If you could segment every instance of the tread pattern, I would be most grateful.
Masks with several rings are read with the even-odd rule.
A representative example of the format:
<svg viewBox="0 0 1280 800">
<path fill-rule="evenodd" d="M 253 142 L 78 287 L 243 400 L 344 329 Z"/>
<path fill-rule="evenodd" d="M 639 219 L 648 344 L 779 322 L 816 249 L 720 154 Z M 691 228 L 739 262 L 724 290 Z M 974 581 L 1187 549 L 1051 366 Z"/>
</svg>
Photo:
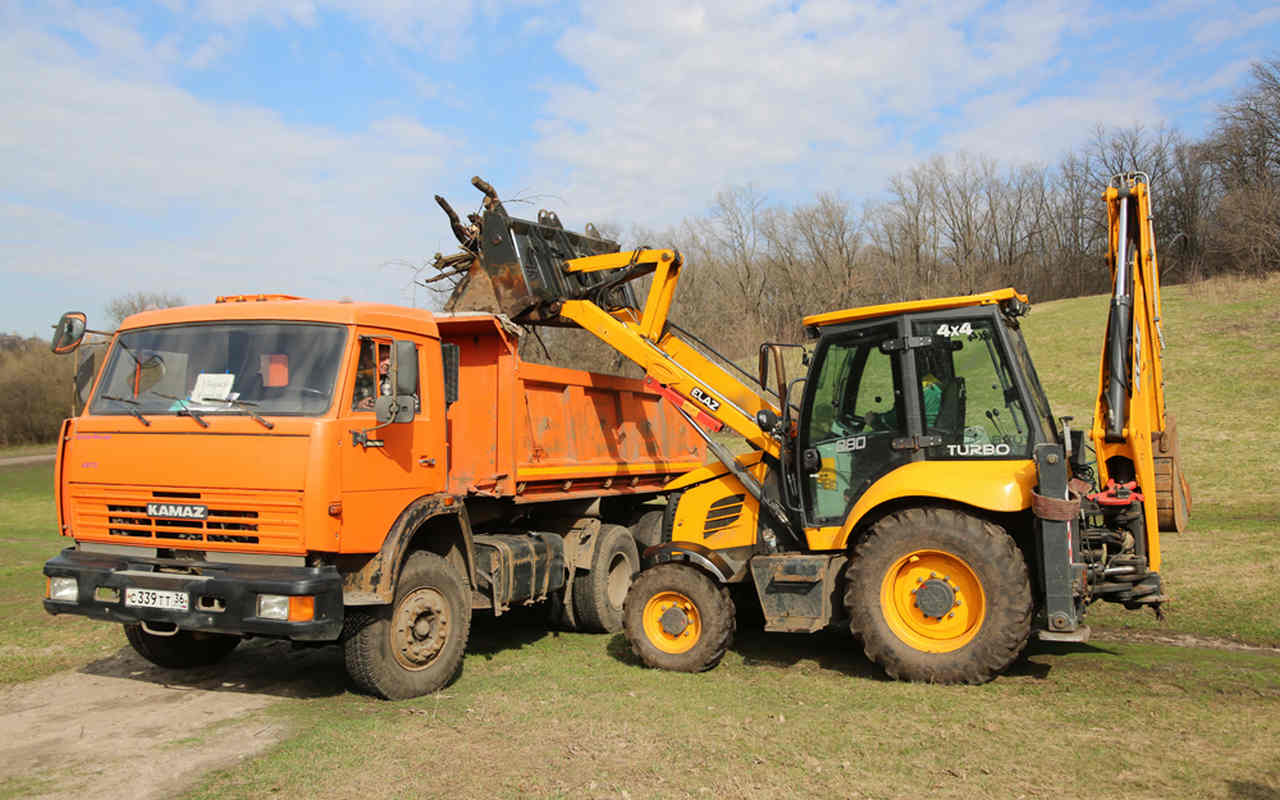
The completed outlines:
<svg viewBox="0 0 1280 800">
<path fill-rule="evenodd" d="M 703 672 L 711 669 L 719 663 L 731 645 L 736 628 L 736 608 L 727 586 L 718 584 L 698 569 L 684 564 L 666 563 L 645 570 L 637 577 L 628 593 L 624 607 L 624 628 L 633 652 L 642 662 L 651 667 L 684 672 Z M 655 593 L 674 589 L 689 598 L 696 604 L 703 621 L 703 634 L 700 641 L 687 652 L 676 654 L 665 653 L 650 644 L 643 632 L 643 608 Z"/>
<path fill-rule="evenodd" d="M 396 594 L 397 603 L 408 593 L 421 586 L 431 585 L 455 602 L 456 634 L 451 636 L 438 660 L 423 670 L 414 672 L 401 667 L 390 650 L 389 631 L 394 605 L 361 610 L 352 625 L 350 634 L 343 644 L 346 670 L 354 685 L 362 691 L 391 700 L 406 699 L 439 690 L 453 681 L 460 673 L 470 627 L 470 594 L 467 582 L 445 558 L 433 553 L 418 550 L 408 556 L 400 573 Z"/>
<path fill-rule="evenodd" d="M 616 555 L 620 554 L 627 558 L 631 566 L 633 575 L 639 571 L 640 560 L 635 541 L 629 529 L 623 526 L 605 523 L 598 534 L 600 539 L 592 560 L 592 568 L 574 577 L 572 600 L 577 630 L 596 633 L 615 633 L 622 629 L 624 610 L 610 605 L 608 594 L 609 567 Z"/>
<path fill-rule="evenodd" d="M 912 508 L 889 515 L 877 522 L 856 547 L 846 572 L 845 603 L 852 633 L 862 638 L 866 656 L 896 680 L 974 684 L 988 682 L 1014 662 L 1027 643 L 1034 608 L 1027 566 L 1020 550 L 1005 530 L 976 516 L 948 508 Z M 987 607 L 982 627 L 971 642 L 951 653 L 920 652 L 899 639 L 887 625 L 881 608 L 880 589 L 885 572 L 900 556 L 919 548 L 934 548 L 960 555 L 974 569 L 982 583 Z"/>
</svg>

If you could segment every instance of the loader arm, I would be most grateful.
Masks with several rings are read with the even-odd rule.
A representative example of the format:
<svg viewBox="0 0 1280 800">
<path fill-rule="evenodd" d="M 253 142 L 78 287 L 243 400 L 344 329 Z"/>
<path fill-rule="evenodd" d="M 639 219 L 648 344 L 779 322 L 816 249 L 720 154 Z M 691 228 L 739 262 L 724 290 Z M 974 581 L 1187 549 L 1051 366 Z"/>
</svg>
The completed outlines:
<svg viewBox="0 0 1280 800">
<path fill-rule="evenodd" d="M 761 394 L 671 331 L 666 324 L 683 260 L 676 250 L 637 250 L 568 260 L 564 266 L 569 273 L 624 269 L 627 280 L 650 273 L 654 276 L 642 309 L 623 307 L 607 311 L 591 299 L 570 299 L 552 307 L 561 317 L 574 322 L 641 367 L 649 378 L 692 405 L 691 413 L 701 426 L 715 432 L 725 425 L 746 439 L 752 446 L 776 458 L 781 450 L 778 441 L 761 429 L 755 417 L 763 409 L 777 415 L 780 411 Z"/>
</svg>

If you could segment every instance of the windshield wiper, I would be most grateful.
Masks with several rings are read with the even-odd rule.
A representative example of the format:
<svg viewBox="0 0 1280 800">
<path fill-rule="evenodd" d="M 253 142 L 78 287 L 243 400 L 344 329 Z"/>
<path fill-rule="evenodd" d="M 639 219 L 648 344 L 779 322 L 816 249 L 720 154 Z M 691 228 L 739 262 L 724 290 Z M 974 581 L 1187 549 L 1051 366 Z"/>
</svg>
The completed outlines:
<svg viewBox="0 0 1280 800">
<path fill-rule="evenodd" d="M 181 410 L 177 412 L 177 415 L 187 415 L 191 417 L 201 426 L 205 428 L 209 428 L 209 423 L 202 417 L 200 413 L 189 407 L 185 399 L 180 397 L 157 392 L 155 394 L 161 397 L 177 401 L 182 406 Z"/>
<path fill-rule="evenodd" d="M 253 410 L 252 406 L 259 405 L 256 403 L 228 398 L 201 398 L 200 402 L 224 402 L 235 406 L 242 409 L 250 416 L 269 430 L 275 428 L 275 424 L 263 417 Z"/>
<path fill-rule="evenodd" d="M 139 401 L 112 395 L 103 394 L 99 396 L 106 400 L 114 401 L 126 404 L 126 411 L 140 421 L 146 426 L 150 426 L 151 422 L 136 408 L 140 405 Z"/>
</svg>

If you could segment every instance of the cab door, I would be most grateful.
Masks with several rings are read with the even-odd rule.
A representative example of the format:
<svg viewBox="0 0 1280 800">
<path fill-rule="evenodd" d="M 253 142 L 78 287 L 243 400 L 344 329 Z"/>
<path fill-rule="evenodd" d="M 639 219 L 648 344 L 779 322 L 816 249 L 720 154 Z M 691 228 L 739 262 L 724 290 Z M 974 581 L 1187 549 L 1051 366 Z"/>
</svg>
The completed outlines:
<svg viewBox="0 0 1280 800">
<path fill-rule="evenodd" d="M 443 399 L 435 389 L 440 386 L 441 362 L 439 340 L 399 332 L 395 333 L 368 330 L 357 333 L 357 353 L 345 383 L 349 391 L 340 401 L 344 535 L 343 550 L 376 549 L 402 510 L 416 498 L 443 489 L 444 459 Z M 379 426 L 375 417 L 374 400 L 392 392 L 389 377 L 391 351 L 396 339 L 414 342 L 418 373 L 413 421 Z M 369 441 L 367 446 L 357 443 L 353 433 L 363 432 Z"/>
<path fill-rule="evenodd" d="M 876 479 L 915 458 L 915 448 L 906 446 L 908 421 L 916 400 L 902 390 L 914 368 L 891 343 L 900 340 L 898 323 L 889 323 L 827 335 L 819 346 L 807 386 L 799 433 L 799 480 L 806 526 L 821 527 L 841 524 L 857 500 Z"/>
</svg>

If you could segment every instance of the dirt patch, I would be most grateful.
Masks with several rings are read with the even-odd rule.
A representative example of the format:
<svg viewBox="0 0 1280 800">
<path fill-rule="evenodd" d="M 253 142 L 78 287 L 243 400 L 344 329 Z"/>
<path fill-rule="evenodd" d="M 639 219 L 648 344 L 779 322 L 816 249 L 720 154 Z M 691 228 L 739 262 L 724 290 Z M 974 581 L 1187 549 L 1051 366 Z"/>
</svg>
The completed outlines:
<svg viewBox="0 0 1280 800">
<path fill-rule="evenodd" d="M 340 655 L 336 648 L 296 650 L 283 642 L 246 644 L 218 666 L 182 673 L 158 669 L 127 648 L 78 670 L 0 689 L 0 789 L 22 787 L 24 797 L 61 797 L 88 794 L 99 797 L 161 798 L 173 796 L 208 770 L 223 767 L 258 753 L 280 740 L 286 732 L 257 712 L 280 698 L 319 697 L 344 692 Z"/>
<path fill-rule="evenodd" d="M 1169 645 L 1173 646 L 1238 651 L 1259 652 L 1280 655 L 1280 647 L 1264 645 L 1253 645 L 1225 638 L 1200 636 L 1192 634 L 1110 629 L 1100 630 L 1095 629 L 1090 636 L 1092 641 L 1105 641 Z"/>
</svg>

